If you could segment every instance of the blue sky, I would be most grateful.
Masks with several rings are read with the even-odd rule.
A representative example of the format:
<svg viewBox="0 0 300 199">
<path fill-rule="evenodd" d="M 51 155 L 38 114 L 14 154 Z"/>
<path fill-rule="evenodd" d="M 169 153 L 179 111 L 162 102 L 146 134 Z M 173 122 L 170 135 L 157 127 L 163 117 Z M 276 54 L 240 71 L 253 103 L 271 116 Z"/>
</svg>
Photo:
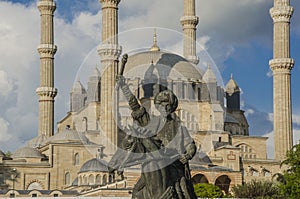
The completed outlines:
<svg viewBox="0 0 300 199">
<path fill-rule="evenodd" d="M 272 98 L 272 79 L 268 63 L 272 56 L 272 21 L 268 11 L 272 6 L 272 0 L 221 0 L 197 0 L 197 14 L 200 18 L 197 34 L 199 44 L 205 48 L 215 63 L 222 76 L 224 83 L 228 82 L 231 72 L 244 93 L 242 95 L 243 106 L 250 123 L 250 134 L 255 135 L 269 135 L 272 131 L 272 122 L 270 118 L 273 109 Z M 13 150 L 17 147 L 6 143 L 12 141 L 21 145 L 37 134 L 37 98 L 34 92 L 39 83 L 38 75 L 39 63 L 39 57 L 36 50 L 39 40 L 39 13 L 35 5 L 36 0 L 1 0 L 0 5 L 0 61 L 0 75 L 4 81 L 0 87 L 0 126 L 3 130 L 0 134 L 0 150 Z M 69 109 L 68 99 L 71 88 L 79 68 L 85 57 L 100 42 L 101 20 L 101 7 L 98 0 L 57 0 L 57 9 L 55 13 L 55 43 L 59 49 L 55 57 L 56 86 L 59 90 L 59 94 L 56 99 L 56 122 L 62 118 Z M 119 11 L 120 19 L 120 32 L 126 36 L 126 31 L 147 27 L 158 27 L 181 32 L 181 27 L 179 19 L 182 15 L 182 0 L 134 0 L 126 1 L 122 0 Z M 291 24 L 291 55 L 295 60 L 295 65 L 292 71 L 292 97 L 295 131 L 300 133 L 300 92 L 298 91 L 300 83 L 300 27 L 300 1 L 290 1 L 295 9 Z M 28 106 L 22 106 L 21 99 L 28 99 Z M 93 60 L 86 63 L 95 66 L 98 60 Z M 177 45 L 175 40 L 173 45 L 168 45 L 172 48 Z M 171 4 L 173 9 L 164 9 Z M 18 60 L 13 56 L 18 55 Z M 22 21 L 26 19 L 31 22 Z M 167 44 L 160 44 L 167 47 Z"/>
</svg>

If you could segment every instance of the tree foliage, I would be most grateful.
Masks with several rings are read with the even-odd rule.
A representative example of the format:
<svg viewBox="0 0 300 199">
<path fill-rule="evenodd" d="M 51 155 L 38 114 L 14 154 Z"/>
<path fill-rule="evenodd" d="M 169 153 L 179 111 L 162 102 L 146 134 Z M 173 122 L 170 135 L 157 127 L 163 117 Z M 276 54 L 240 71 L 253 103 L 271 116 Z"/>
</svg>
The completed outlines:
<svg viewBox="0 0 300 199">
<path fill-rule="evenodd" d="M 277 185 L 271 181 L 261 181 L 253 180 L 251 181 L 246 183 L 242 185 L 237 185 L 233 187 L 231 191 L 232 191 L 233 195 L 238 198 L 259 198 L 263 199 L 274 198 L 280 198 L 280 191 Z"/>
<path fill-rule="evenodd" d="M 224 195 L 222 191 L 219 187 L 212 184 L 205 183 L 201 183 L 199 184 L 195 184 L 194 186 L 194 190 L 196 194 L 197 197 L 204 198 L 222 198 Z"/>
<path fill-rule="evenodd" d="M 286 165 L 287 167 L 286 171 L 281 175 L 277 175 L 277 178 L 280 183 L 279 187 L 280 187 L 281 191 L 285 198 L 298 198 L 300 195 L 300 144 L 296 144 L 287 154 L 287 158 L 282 163 L 282 165 Z"/>
</svg>

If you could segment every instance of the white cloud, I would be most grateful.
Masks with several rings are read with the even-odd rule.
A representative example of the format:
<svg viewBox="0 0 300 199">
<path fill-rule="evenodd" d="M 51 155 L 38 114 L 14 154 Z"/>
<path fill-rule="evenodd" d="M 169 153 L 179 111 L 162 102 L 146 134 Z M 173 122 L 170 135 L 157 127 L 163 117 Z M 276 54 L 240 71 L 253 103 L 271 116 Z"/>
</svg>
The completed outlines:
<svg viewBox="0 0 300 199">
<path fill-rule="evenodd" d="M 13 85 L 12 80 L 10 80 L 6 72 L 1 70 L 0 71 L 0 95 L 6 96 L 8 95 L 11 90 L 12 92 Z"/>
<path fill-rule="evenodd" d="M 245 112 L 245 116 L 248 117 L 250 115 L 254 114 L 256 112 L 252 109 L 247 109 Z"/>
<path fill-rule="evenodd" d="M 9 140 L 11 137 L 11 136 L 8 131 L 8 129 L 9 123 L 7 121 L 0 117 L 0 138 L 1 142 L 5 142 Z"/>
<path fill-rule="evenodd" d="M 300 125 L 300 115 L 294 114 L 292 116 L 293 123 L 297 125 Z"/>
<path fill-rule="evenodd" d="M 300 129 L 298 129 L 294 128 L 293 131 L 293 143 L 296 144 L 300 144 Z"/>
<path fill-rule="evenodd" d="M 38 119 L 38 98 L 35 93 L 35 89 L 39 86 L 39 56 L 36 49 L 39 43 L 40 33 L 40 17 L 39 12 L 35 5 L 24 6 L 20 4 L 14 4 L 6 2 L 0 2 L 0 61 L 0 95 L 6 95 L 7 100 L 0 100 L 0 117 L 6 118 L 6 124 L 1 119 L 1 138 L 0 145 L 3 150 L 9 150 L 13 151 L 23 145 L 25 141 L 37 135 Z M 55 114 L 55 122 L 63 117 L 68 110 L 69 92 L 78 69 L 85 57 L 100 41 L 100 32 L 99 27 L 100 22 L 99 15 L 92 15 L 88 13 L 82 13 L 75 18 L 71 24 L 62 19 L 55 19 L 55 43 L 58 47 L 58 51 L 55 56 L 55 86 L 59 89 L 59 94 L 56 99 Z M 93 67 L 95 67 L 97 60 L 93 59 Z M 14 141 L 15 145 L 7 144 Z M 9 136 L 6 135 L 9 131 Z M 9 123 L 10 125 L 4 125 Z"/>
<path fill-rule="evenodd" d="M 268 115 L 267 120 L 273 123 L 274 121 L 274 114 L 272 113 L 268 113 Z"/>
<path fill-rule="evenodd" d="M 268 76 L 266 77 L 273 77 L 273 73 L 271 69 L 269 69 L 266 75 Z"/>
</svg>

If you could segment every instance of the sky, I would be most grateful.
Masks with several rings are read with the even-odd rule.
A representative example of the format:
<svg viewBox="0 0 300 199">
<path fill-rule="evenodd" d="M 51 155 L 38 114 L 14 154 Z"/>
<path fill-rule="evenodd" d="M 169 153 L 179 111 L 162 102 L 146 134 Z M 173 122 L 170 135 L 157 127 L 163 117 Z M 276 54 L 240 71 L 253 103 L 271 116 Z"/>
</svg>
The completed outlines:
<svg viewBox="0 0 300 199">
<path fill-rule="evenodd" d="M 200 58 L 200 64 L 212 64 L 215 72 L 220 72 L 220 84 L 227 84 L 231 73 L 242 90 L 242 107 L 248 119 L 250 126 L 250 135 L 259 136 L 269 136 L 268 145 L 269 157 L 272 157 L 273 137 L 272 139 L 273 123 L 272 114 L 273 110 L 272 75 L 268 63 L 272 56 L 272 20 L 269 14 L 269 10 L 272 6 L 272 0 L 196 0 L 196 12 L 200 19 L 197 27 L 198 55 L 206 54 L 206 58 Z M 39 84 L 39 56 L 36 49 L 39 44 L 40 32 L 40 21 L 39 12 L 36 6 L 36 0 L 0 0 L 0 150 L 5 151 L 12 151 L 26 144 L 26 141 L 37 135 L 38 117 L 38 98 L 34 92 Z M 58 95 L 55 99 L 55 122 L 61 120 L 69 110 L 69 94 L 74 82 L 79 78 L 84 84 L 87 76 L 95 66 L 99 67 L 99 58 L 96 53 L 96 47 L 100 44 L 101 32 L 101 7 L 98 0 L 57 0 L 57 8 L 55 12 L 55 44 L 59 47 L 55 57 L 55 86 L 58 90 Z M 183 0 L 134 0 L 126 1 L 122 0 L 119 6 L 119 23 L 120 43 L 123 47 L 123 52 L 132 52 L 138 49 L 150 47 L 152 43 L 153 26 L 157 28 L 159 47 L 181 54 L 181 43 L 180 39 L 182 28 L 179 21 L 183 13 Z M 300 19 L 300 1 L 292 0 L 291 4 L 295 9 L 291 22 L 291 57 L 295 59 L 295 65 L 292 71 L 292 98 L 294 135 L 295 143 L 300 137 L 300 92 L 298 91 L 300 83 Z"/>
</svg>

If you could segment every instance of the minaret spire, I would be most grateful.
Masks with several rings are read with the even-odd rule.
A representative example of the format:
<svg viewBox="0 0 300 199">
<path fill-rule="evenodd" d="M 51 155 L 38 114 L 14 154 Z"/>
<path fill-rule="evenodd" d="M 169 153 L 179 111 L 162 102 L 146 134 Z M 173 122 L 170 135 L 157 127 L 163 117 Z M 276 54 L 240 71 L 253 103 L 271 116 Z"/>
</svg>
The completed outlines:
<svg viewBox="0 0 300 199">
<path fill-rule="evenodd" d="M 274 26 L 274 41 L 273 46 L 274 50 L 273 55 L 273 59 L 269 63 L 270 67 L 273 72 L 273 92 L 274 114 L 274 137 L 275 155 L 275 159 L 284 160 L 286 156 L 286 152 L 292 148 L 292 124 L 291 101 L 291 84 L 290 80 L 291 70 L 294 64 L 294 60 L 290 58 L 290 19 L 293 13 L 293 7 L 290 6 L 290 0 L 274 0 L 274 7 L 270 9 L 270 14 L 273 20 Z"/>
<path fill-rule="evenodd" d="M 121 48 L 118 43 L 118 5 L 121 0 L 99 0 L 102 6 L 102 44 L 98 48 L 98 53 L 101 58 L 101 94 L 100 101 L 101 99 L 100 121 L 101 129 L 104 142 L 103 144 L 106 148 L 106 153 L 110 154 L 114 153 L 117 147 L 118 141 L 117 118 L 117 94 L 113 91 L 115 91 L 116 76 L 118 72 L 118 60 L 121 53 Z"/>
<path fill-rule="evenodd" d="M 151 51 L 160 51 L 160 49 L 157 44 L 157 36 L 156 29 L 154 29 L 153 42 L 153 44 L 150 50 Z"/>
<path fill-rule="evenodd" d="M 198 64 L 199 60 L 196 54 L 196 27 L 198 23 L 199 19 L 195 14 L 195 0 L 184 0 L 184 16 L 180 19 L 183 29 L 184 38 L 183 45 L 183 54 L 186 59 L 195 64 Z"/>
<path fill-rule="evenodd" d="M 54 38 L 53 15 L 57 5 L 51 0 L 39 0 L 37 6 L 41 14 L 41 39 L 40 44 L 38 47 L 38 51 L 40 55 L 40 86 L 36 90 L 36 92 L 39 97 L 39 131 L 38 129 L 39 136 L 44 135 L 51 137 L 54 133 L 54 99 L 57 94 L 57 90 L 54 86 L 54 56 L 58 48 L 54 44 Z"/>
</svg>

